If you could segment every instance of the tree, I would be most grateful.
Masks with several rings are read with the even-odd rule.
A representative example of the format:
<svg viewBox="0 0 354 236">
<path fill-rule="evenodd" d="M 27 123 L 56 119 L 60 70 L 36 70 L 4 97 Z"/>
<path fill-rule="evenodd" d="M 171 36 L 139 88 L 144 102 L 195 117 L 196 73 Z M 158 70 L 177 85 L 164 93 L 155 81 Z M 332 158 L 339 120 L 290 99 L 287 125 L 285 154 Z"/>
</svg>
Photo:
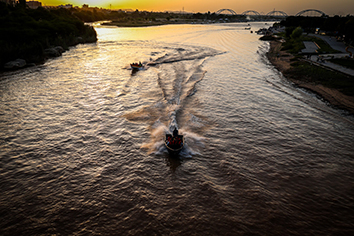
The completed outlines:
<svg viewBox="0 0 354 236">
<path fill-rule="evenodd" d="M 293 31 L 291 35 L 291 38 L 294 39 L 299 38 L 302 34 L 303 31 L 301 27 L 298 27 L 294 30 Z"/>
</svg>

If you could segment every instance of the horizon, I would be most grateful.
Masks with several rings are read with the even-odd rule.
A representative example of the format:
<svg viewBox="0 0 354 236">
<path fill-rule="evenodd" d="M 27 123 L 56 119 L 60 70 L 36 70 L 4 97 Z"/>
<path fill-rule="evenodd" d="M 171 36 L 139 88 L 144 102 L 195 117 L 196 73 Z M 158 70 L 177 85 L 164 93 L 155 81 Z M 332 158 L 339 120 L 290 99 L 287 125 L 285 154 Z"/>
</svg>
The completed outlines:
<svg viewBox="0 0 354 236">
<path fill-rule="evenodd" d="M 71 0 L 71 2 L 60 0 L 39 0 L 43 6 L 56 6 L 70 4 L 81 7 L 82 5 L 86 4 L 90 7 L 95 7 L 114 10 L 127 9 L 143 11 L 167 12 L 175 12 L 182 11 L 190 13 L 203 13 L 210 12 L 212 13 L 222 9 L 230 9 L 240 14 L 246 11 L 252 10 L 264 15 L 272 11 L 282 11 L 289 15 L 294 15 L 304 10 L 313 9 L 321 11 L 330 16 L 333 15 L 339 15 L 343 16 L 350 15 L 354 15 L 354 7 L 353 0 L 339 0 L 335 1 L 329 0 L 324 0 L 320 2 L 316 0 L 300 0 L 296 1 L 290 0 L 271 0 L 267 1 L 259 0 L 250 0 L 246 2 L 238 0 L 222 0 L 217 2 L 209 1 L 196 1 L 178 0 L 180 1 L 172 0 L 168 2 L 160 0 L 143 1 L 139 0 L 132 1 L 128 0 L 105 0 L 101 1 L 95 0 Z"/>
</svg>

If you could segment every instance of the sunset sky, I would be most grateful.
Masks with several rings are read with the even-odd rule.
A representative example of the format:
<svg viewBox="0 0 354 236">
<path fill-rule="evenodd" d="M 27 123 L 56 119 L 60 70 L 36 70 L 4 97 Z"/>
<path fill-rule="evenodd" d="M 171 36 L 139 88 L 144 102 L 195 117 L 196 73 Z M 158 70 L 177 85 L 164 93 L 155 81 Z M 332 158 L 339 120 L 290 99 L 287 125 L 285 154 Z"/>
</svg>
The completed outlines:
<svg viewBox="0 0 354 236">
<path fill-rule="evenodd" d="M 290 15 L 293 15 L 303 10 L 310 9 L 316 9 L 324 12 L 329 15 L 345 15 L 349 14 L 354 15 L 354 0 L 246 0 L 194 0 L 66 0 L 40 0 L 44 6 L 54 6 L 64 4 L 71 4 L 75 6 L 82 6 L 83 4 L 87 4 L 91 7 L 100 7 L 109 9 L 111 4 L 112 9 L 134 9 L 153 11 L 178 11 L 183 9 L 188 12 L 215 12 L 221 9 L 231 9 L 239 14 L 248 10 L 254 10 L 260 13 L 267 13 L 274 10 L 283 11 Z"/>
</svg>

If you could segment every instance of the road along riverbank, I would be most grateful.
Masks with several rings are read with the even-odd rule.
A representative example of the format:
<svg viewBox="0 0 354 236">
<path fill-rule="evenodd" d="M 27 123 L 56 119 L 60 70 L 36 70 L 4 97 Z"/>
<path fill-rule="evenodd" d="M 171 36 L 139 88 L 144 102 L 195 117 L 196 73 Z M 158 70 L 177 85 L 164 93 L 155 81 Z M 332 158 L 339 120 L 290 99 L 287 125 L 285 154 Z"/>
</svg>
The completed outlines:
<svg viewBox="0 0 354 236">
<path fill-rule="evenodd" d="M 294 57 L 293 55 L 281 50 L 282 44 L 280 41 L 274 40 L 270 42 L 270 48 L 267 54 L 268 59 L 283 75 L 297 86 L 303 88 L 307 89 L 319 95 L 326 100 L 332 105 L 341 109 L 346 110 L 352 114 L 354 114 L 354 96 L 350 96 L 343 93 L 341 89 L 334 88 L 326 86 L 322 84 L 316 79 L 308 75 L 302 76 L 294 72 L 293 68 L 292 63 L 294 63 Z M 313 62 L 311 66 L 316 66 Z"/>
</svg>

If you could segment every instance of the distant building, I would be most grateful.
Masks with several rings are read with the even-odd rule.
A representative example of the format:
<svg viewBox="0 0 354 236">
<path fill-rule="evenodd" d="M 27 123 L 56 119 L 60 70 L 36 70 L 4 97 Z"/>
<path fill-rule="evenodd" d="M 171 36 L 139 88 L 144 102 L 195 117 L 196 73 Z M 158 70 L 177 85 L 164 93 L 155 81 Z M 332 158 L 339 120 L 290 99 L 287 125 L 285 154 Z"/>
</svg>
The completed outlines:
<svg viewBox="0 0 354 236">
<path fill-rule="evenodd" d="M 38 1 L 29 1 L 25 3 L 27 4 L 27 6 L 32 9 L 37 9 L 37 8 L 42 6 L 42 3 Z"/>
<path fill-rule="evenodd" d="M 88 4 L 84 4 L 83 3 L 82 8 L 87 8 L 85 9 L 89 8 L 89 5 Z"/>
</svg>

